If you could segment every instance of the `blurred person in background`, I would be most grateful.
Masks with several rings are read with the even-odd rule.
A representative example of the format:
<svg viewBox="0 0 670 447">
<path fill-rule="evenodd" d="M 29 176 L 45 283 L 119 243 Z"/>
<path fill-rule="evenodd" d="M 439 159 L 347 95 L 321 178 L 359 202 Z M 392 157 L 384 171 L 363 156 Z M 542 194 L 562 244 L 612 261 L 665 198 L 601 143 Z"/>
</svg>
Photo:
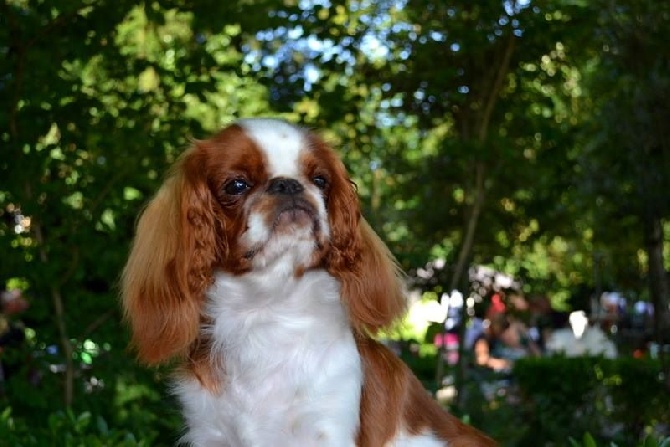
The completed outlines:
<svg viewBox="0 0 670 447">
<path fill-rule="evenodd" d="M 560 311 L 554 309 L 549 298 L 543 295 L 532 297 L 529 303 L 530 320 L 529 324 L 531 336 L 541 351 L 545 352 L 546 348 L 546 344 L 554 331 L 568 327 L 569 313 Z"/>
<path fill-rule="evenodd" d="M 2 289 L 0 292 L 0 383 L 4 382 L 14 369 L 6 360 L 6 352 L 13 347 L 21 345 L 25 339 L 25 328 L 22 322 L 15 317 L 24 312 L 29 306 L 28 301 L 24 299 L 20 291 L 15 289 L 11 290 Z"/>
<path fill-rule="evenodd" d="M 613 358 L 617 357 L 617 349 L 614 343 L 609 339 L 604 331 L 597 325 L 590 324 L 587 314 L 583 311 L 575 311 L 569 315 L 570 328 L 555 330 L 547 340 L 546 345 L 547 352 L 551 354 L 560 354 L 568 357 L 591 356 L 603 356 L 607 358 Z"/>
<path fill-rule="evenodd" d="M 520 358 L 539 355 L 540 351 L 525 331 L 524 327 L 516 321 L 512 320 L 504 313 L 496 313 L 484 322 L 484 332 L 476 339 L 473 347 L 474 353 L 474 362 L 476 366 L 483 367 L 498 372 L 510 372 L 514 361 Z"/>
</svg>

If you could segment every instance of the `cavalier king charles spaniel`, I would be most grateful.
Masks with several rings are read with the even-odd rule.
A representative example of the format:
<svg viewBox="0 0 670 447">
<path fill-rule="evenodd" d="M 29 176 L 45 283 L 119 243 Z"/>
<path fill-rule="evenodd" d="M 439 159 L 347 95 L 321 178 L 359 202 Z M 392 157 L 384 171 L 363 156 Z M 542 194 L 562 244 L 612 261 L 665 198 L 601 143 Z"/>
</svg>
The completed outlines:
<svg viewBox="0 0 670 447">
<path fill-rule="evenodd" d="M 433 400 L 404 363 L 371 336 L 401 316 L 405 308 L 402 276 L 392 255 L 362 217 L 355 188 L 338 156 L 323 140 L 311 131 L 275 119 L 246 119 L 230 125 L 208 140 L 197 141 L 182 155 L 139 219 L 137 233 L 122 277 L 122 301 L 132 333 L 132 343 L 141 361 L 152 366 L 176 358 L 179 364 L 172 387 L 182 406 L 187 428 L 182 441 L 192 446 L 252 447 L 365 447 L 492 446 L 496 443 L 446 412 Z"/>
</svg>

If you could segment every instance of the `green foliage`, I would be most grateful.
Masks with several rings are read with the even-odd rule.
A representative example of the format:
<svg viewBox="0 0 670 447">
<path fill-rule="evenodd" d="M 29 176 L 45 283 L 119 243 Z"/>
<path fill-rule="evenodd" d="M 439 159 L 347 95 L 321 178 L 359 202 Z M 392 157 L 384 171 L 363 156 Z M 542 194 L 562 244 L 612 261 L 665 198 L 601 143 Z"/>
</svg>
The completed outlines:
<svg viewBox="0 0 670 447">
<path fill-rule="evenodd" d="M 659 436 L 666 434 L 665 422 L 670 419 L 670 409 L 667 404 L 670 392 L 663 384 L 658 362 L 630 359 L 576 358 L 554 357 L 518 360 L 510 377 L 506 377 L 470 370 L 468 374 L 462 404 L 456 411 L 469 417 L 472 422 L 495 438 L 501 445 L 521 447 L 530 446 L 640 446 L 663 442 Z"/>
<path fill-rule="evenodd" d="M 48 415 L 46 428 L 30 426 L 25 420 L 13 418 L 11 407 L 6 407 L 0 416 L 0 437 L 6 445 L 18 447 L 42 446 L 49 445 L 67 447 L 144 447 L 155 445 L 156 434 L 149 429 L 142 432 L 132 433 L 125 428 L 117 429 L 111 428 L 106 420 L 100 416 L 95 416 L 87 411 L 77 414 L 70 410 L 54 412 Z"/>
<path fill-rule="evenodd" d="M 53 358 L 41 357 L 19 369 L 4 383 L 0 395 L 0 407 L 7 409 L 0 431 L 9 430 L 8 439 L 20 439 L 28 445 L 89 445 L 88 440 L 98 439 L 111 446 L 117 442 L 132 442 L 131 436 L 143 445 L 173 445 L 179 434 L 182 423 L 177 404 L 171 399 L 165 385 L 166 377 L 163 373 L 137 368 L 131 356 L 107 355 L 95 360 L 91 366 L 78 365 L 76 373 L 75 388 L 76 398 L 70 408 L 63 409 L 60 403 L 63 393 L 64 372 L 52 373 Z"/>
<path fill-rule="evenodd" d="M 670 409 L 667 404 L 670 398 L 670 392 L 662 382 L 659 363 L 655 361 L 630 359 L 576 358 L 553 357 L 521 359 L 516 362 L 513 373 L 508 377 L 475 368 L 468 368 L 461 404 L 450 410 L 492 436 L 502 445 L 512 447 L 538 446 L 599 445 L 630 446 L 665 445 L 651 433 L 663 433 L 664 425 L 670 418 Z M 402 358 L 412 368 L 428 389 L 434 390 L 436 356 L 417 355 L 416 349 L 402 349 Z M 583 444 L 574 444 L 583 437 Z"/>
<path fill-rule="evenodd" d="M 518 445 L 538 445 L 536 443 L 556 443 L 578 433 L 590 432 L 601 441 L 607 440 L 628 445 L 638 442 L 640 435 L 670 419 L 670 409 L 667 404 L 670 399 L 670 391 L 663 385 L 660 363 L 652 361 L 632 359 L 574 358 L 549 358 L 520 360 L 515 365 L 513 374 L 519 388 L 526 429 L 526 433 Z"/>
<path fill-rule="evenodd" d="M 601 252 L 613 276 L 627 286 L 640 287 L 640 270 L 647 274 L 653 266 L 649 260 L 642 258 L 637 262 L 638 268 L 631 268 L 630 260 L 641 247 L 643 236 L 648 241 L 655 239 L 647 230 L 655 220 L 666 219 L 670 213 L 670 203 L 665 192 L 670 186 L 670 135 L 665 124 L 670 118 L 670 63 L 670 51 L 661 36 L 667 33 L 670 10 L 667 5 L 645 1 L 641 2 L 601 2 L 597 43 L 605 50 L 595 55 L 589 69 L 584 70 L 583 87 L 592 98 L 587 104 L 593 112 L 585 116 L 583 149 L 580 155 L 579 190 L 578 203 L 589 196 L 592 202 L 580 204 L 592 217 L 597 239 L 596 249 Z M 623 240 L 619 237 L 622 232 L 637 233 L 635 237 Z M 598 204 L 593 210 L 593 199 Z M 669 252 L 666 239 L 666 257 Z M 659 308 L 667 308 L 667 302 Z"/>
<path fill-rule="evenodd" d="M 0 134 L 4 154 L 0 161 L 0 195 L 2 203 L 0 278 L 21 278 L 31 303 L 29 318 L 35 332 L 29 348 L 39 352 L 56 345 L 55 362 L 66 366 L 66 406 L 80 397 L 81 387 L 73 386 L 73 372 L 83 353 L 82 347 L 89 339 L 115 356 L 125 352 L 128 336 L 118 329 L 121 318 L 118 305 L 116 283 L 125 258 L 135 219 L 144 201 L 154 193 L 167 167 L 194 137 L 202 137 L 236 115 L 252 115 L 267 109 L 264 88 L 238 72 L 243 56 L 232 40 L 241 38 L 240 26 L 204 24 L 197 28 L 192 10 L 176 2 L 153 2 L 150 6 L 127 1 L 87 2 L 10 2 L 2 2 L 1 45 L 7 55 L 0 63 L 5 94 L 0 95 Z M 95 362 L 103 375 L 111 373 L 113 367 L 132 368 L 132 357 L 124 361 L 108 356 Z M 27 232 L 16 233 L 9 211 L 18 209 L 31 220 Z M 48 393 L 56 401 L 45 403 L 49 408 L 62 398 L 63 392 Z M 106 377 L 108 386 L 114 387 L 115 377 Z M 197 36 L 211 37 L 201 43 Z"/>
<path fill-rule="evenodd" d="M 367 219 L 384 235 L 405 267 L 414 269 L 437 257 L 445 259 L 450 274 L 460 251 L 472 262 L 491 265 L 524 281 L 528 292 L 549 293 L 557 302 L 575 289 L 595 287 L 594 266 L 604 269 L 603 280 L 643 298 L 649 267 L 641 225 L 648 210 L 666 227 L 665 252 L 668 258 L 667 148 L 668 62 L 668 8 L 665 3 L 543 0 L 530 2 L 409 0 L 300 2 L 279 0 L 246 1 L 0 0 L 0 281 L 20 286 L 32 304 L 25 318 L 32 331 L 22 350 L 3 353 L 3 360 L 19 366 L 4 386 L 1 437 L 21 444 L 99 445 L 173 444 L 181 423 L 172 404 L 166 406 L 163 374 L 138 367 L 129 351 L 117 297 L 117 283 L 138 212 L 160 183 L 166 169 L 193 138 L 201 138 L 239 116 L 277 115 L 321 129 L 343 156 L 357 184 Z M 655 396 L 646 405 L 633 397 L 649 394 L 645 384 L 628 373 L 634 370 L 653 382 L 655 368 L 599 366 L 610 383 L 594 378 L 594 366 L 578 363 L 563 367 L 565 374 L 582 374 L 594 388 L 576 381 L 559 381 L 554 370 L 538 364 L 530 376 L 519 370 L 542 420 L 530 428 L 561 437 L 556 401 L 594 416 L 582 429 L 600 435 L 602 412 L 637 429 L 664 415 Z M 482 406 L 472 419 L 497 421 L 504 439 L 518 439 L 516 415 L 505 407 Z M 426 356 L 410 360 L 426 381 L 433 380 L 433 358 Z M 612 398 L 612 406 L 583 401 L 599 391 Z M 13 210 L 30 219 L 23 232 L 16 232 Z M 562 393 L 556 396 L 532 379 L 536 373 Z M 476 223 L 471 246 L 464 250 L 468 222 Z M 436 290 L 442 291 L 449 278 L 439 278 Z"/>
<path fill-rule="evenodd" d="M 634 446 L 636 447 L 666 447 L 670 446 L 670 438 L 663 438 L 651 436 L 648 436 Z M 572 438 L 569 439 L 570 443 L 570 447 L 598 447 L 599 445 L 589 433 L 585 433 L 581 442 L 577 441 Z M 617 443 L 611 442 L 607 444 L 599 444 L 604 447 L 617 447 Z"/>
</svg>

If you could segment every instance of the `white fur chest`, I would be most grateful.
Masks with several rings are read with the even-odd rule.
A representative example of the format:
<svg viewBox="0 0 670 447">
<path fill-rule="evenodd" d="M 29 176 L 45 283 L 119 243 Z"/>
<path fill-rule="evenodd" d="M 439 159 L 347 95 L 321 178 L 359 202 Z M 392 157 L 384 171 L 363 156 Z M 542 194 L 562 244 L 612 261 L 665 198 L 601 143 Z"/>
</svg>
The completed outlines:
<svg viewBox="0 0 670 447">
<path fill-rule="evenodd" d="M 338 283 L 324 271 L 306 272 L 302 277 L 272 281 L 271 276 L 249 274 L 238 278 L 220 273 L 208 294 L 207 313 L 213 323 L 205 329 L 213 340 L 212 353 L 223 358 L 221 394 L 214 395 L 201 387 L 196 378 L 180 379 L 175 385 L 175 391 L 183 405 L 188 427 L 184 440 L 195 446 L 239 447 L 326 446 L 354 446 L 359 417 L 359 402 L 362 383 L 361 363 L 348 320 L 340 301 Z"/>
</svg>

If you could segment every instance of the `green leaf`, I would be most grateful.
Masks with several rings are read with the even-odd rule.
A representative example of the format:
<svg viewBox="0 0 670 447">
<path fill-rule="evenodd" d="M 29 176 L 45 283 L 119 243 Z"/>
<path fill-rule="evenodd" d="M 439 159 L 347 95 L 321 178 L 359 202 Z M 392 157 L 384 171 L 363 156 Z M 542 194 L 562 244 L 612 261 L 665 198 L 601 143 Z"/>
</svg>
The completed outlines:
<svg viewBox="0 0 670 447">
<path fill-rule="evenodd" d="M 584 434 L 583 439 L 583 447 L 597 447 L 597 444 L 595 440 L 590 433 L 588 433 L 588 432 Z"/>
<path fill-rule="evenodd" d="M 106 436 L 105 437 L 109 435 L 109 427 L 106 421 L 103 417 L 99 416 L 97 416 L 96 421 L 97 430 L 101 435 Z"/>
</svg>

